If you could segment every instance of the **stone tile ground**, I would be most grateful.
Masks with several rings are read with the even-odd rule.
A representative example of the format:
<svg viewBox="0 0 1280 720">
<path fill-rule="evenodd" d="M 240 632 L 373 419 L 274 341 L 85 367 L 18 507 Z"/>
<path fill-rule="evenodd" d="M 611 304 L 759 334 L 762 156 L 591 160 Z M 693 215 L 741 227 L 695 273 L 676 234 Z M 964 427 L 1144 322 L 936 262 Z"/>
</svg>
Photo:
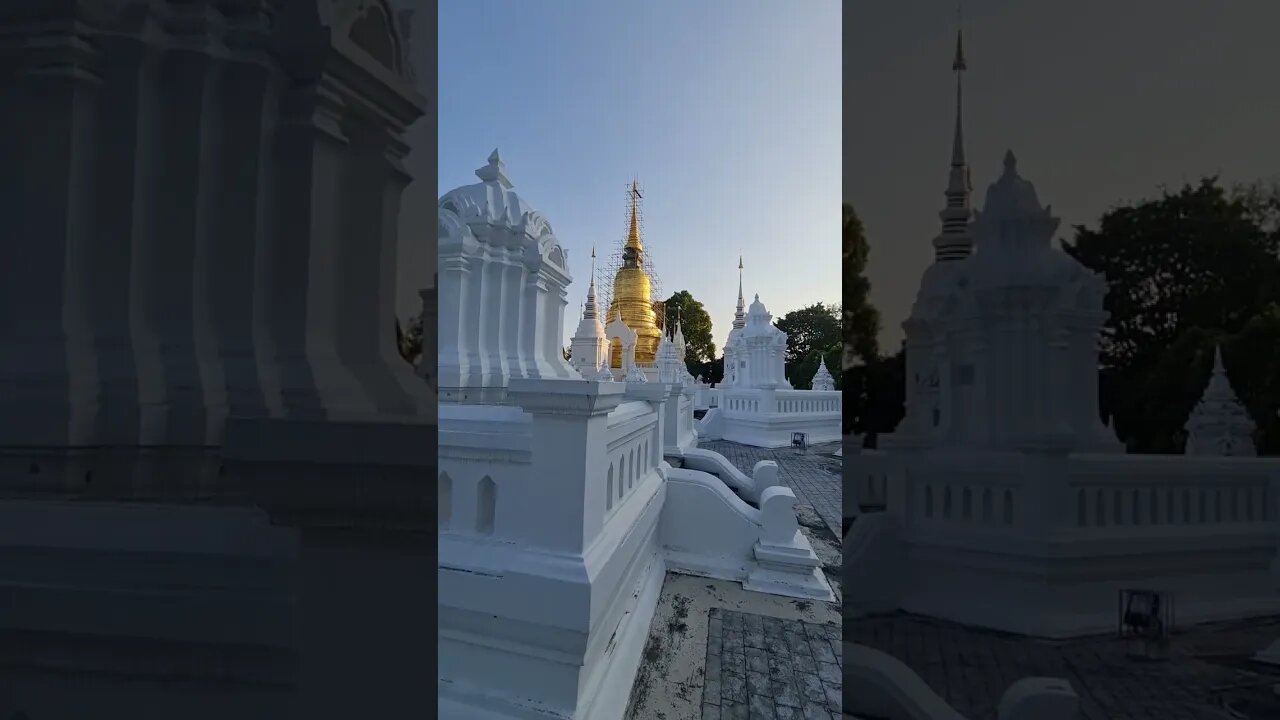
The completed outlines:
<svg viewBox="0 0 1280 720">
<path fill-rule="evenodd" d="M 733 708 L 728 713 L 718 714 L 719 704 L 704 714 L 703 699 L 719 698 L 723 690 L 723 675 L 720 688 L 708 688 L 708 679 L 723 671 L 723 662 L 708 664 L 708 650 L 714 647 L 724 653 L 724 629 L 722 621 L 714 634 L 711 630 L 713 613 L 732 612 L 745 617 L 766 616 L 779 623 L 794 621 L 805 627 L 826 628 L 826 638 L 839 637 L 839 608 L 836 604 L 815 602 L 745 591 L 741 583 L 668 573 L 649 632 L 638 673 L 632 687 L 626 720 L 699 720 L 704 717 L 735 717 Z M 792 706 L 782 705 L 783 710 L 760 714 L 764 706 L 757 700 L 757 714 L 751 715 L 748 695 L 747 714 L 740 717 L 773 719 L 805 716 L 794 714 Z M 746 662 L 747 639 L 742 635 L 742 660 Z"/>
<path fill-rule="evenodd" d="M 1249 657 L 1280 635 L 1280 618 L 1201 626 L 1174 635 L 1167 660 L 1149 660 L 1130 657 L 1131 646 L 1111 635 L 1056 642 L 1017 637 L 904 614 L 888 616 L 844 619 L 843 639 L 878 649 L 901 659 L 968 720 L 995 720 L 999 698 L 1012 683 L 1025 676 L 1050 676 L 1068 678 L 1081 698 L 1082 720 L 1115 720 L 1123 718 L 1173 720 L 1280 719 L 1280 703 L 1271 688 L 1280 680 L 1280 671 L 1249 661 Z M 1231 715 L 1225 707 L 1228 703 L 1245 714 Z"/>
<path fill-rule="evenodd" d="M 759 460 L 776 460 L 782 481 L 796 492 L 801 530 L 809 539 L 836 594 L 836 603 L 823 603 L 748 592 L 738 583 L 668 573 L 653 621 L 626 714 L 627 720 L 698 720 L 702 718 L 760 718 L 773 719 L 840 718 L 840 548 L 838 533 L 841 514 L 840 459 L 831 457 L 840 444 L 816 446 L 803 455 L 790 449 L 768 450 L 721 442 L 700 443 L 702 447 L 721 453 L 748 475 Z M 829 644 L 829 652 L 806 645 L 808 656 L 795 653 L 787 639 L 811 641 Z M 739 678 L 746 696 L 724 696 L 726 682 L 731 692 L 738 690 Z M 774 639 L 772 649 L 787 652 L 775 660 L 769 652 L 768 639 Z M 810 706 L 789 704 L 809 697 L 814 696 Z M 746 627 L 758 625 L 760 632 L 747 637 Z M 729 654 L 724 656 L 726 636 L 730 637 Z M 753 710 L 752 687 L 764 692 L 757 692 Z M 741 621 L 743 633 L 732 630 Z M 713 649 L 718 659 L 709 661 Z M 760 652 L 766 652 L 762 666 Z"/>
<path fill-rule="evenodd" d="M 760 718 L 787 720 L 835 720 L 841 717 L 842 659 L 840 653 L 840 626 L 821 625 L 718 608 L 710 610 L 701 718 L 705 720 L 751 719 Z"/>
</svg>

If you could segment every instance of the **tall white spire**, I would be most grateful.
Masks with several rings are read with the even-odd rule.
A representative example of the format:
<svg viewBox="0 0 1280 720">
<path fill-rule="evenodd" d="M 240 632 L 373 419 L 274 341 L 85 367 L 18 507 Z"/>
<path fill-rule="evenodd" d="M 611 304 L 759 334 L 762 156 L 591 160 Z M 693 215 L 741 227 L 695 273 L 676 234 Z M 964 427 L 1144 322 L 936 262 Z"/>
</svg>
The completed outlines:
<svg viewBox="0 0 1280 720">
<path fill-rule="evenodd" d="M 947 199 L 946 207 L 939 214 L 943 224 L 942 233 L 933 240 L 936 262 L 963 259 L 971 253 L 973 243 L 969 227 L 970 215 L 970 181 L 964 149 L 963 120 L 963 74 L 967 68 L 962 39 L 962 29 L 958 28 L 952 69 L 956 76 L 956 109 L 949 181 L 945 195 Z"/>
<path fill-rule="evenodd" d="M 742 276 L 743 266 L 742 256 L 740 254 L 739 263 L 739 289 L 735 314 L 732 327 L 740 329 L 745 325 L 745 306 L 743 294 Z"/>
<path fill-rule="evenodd" d="M 596 255 L 594 246 L 593 245 L 591 256 L 591 277 L 587 293 L 586 301 L 583 316 L 586 319 L 596 319 L 597 315 L 595 280 L 595 269 Z"/>
</svg>

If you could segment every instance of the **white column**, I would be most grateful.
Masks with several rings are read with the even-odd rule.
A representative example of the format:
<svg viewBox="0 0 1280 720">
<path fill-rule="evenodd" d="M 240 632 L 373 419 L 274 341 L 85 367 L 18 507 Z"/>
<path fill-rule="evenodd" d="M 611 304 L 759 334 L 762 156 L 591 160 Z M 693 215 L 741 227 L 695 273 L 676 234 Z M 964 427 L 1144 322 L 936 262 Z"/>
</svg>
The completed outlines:
<svg viewBox="0 0 1280 720">
<path fill-rule="evenodd" d="M 487 372 L 486 351 L 482 344 L 481 326 L 485 319 L 485 296 L 486 292 L 485 271 L 488 263 L 487 239 L 481 239 L 480 243 L 466 259 L 468 266 L 468 281 L 466 295 L 461 299 L 464 308 L 463 329 L 467 354 L 467 375 L 463 383 L 465 387 L 482 388 Z"/>
<path fill-rule="evenodd" d="M 307 358 L 308 286 L 312 270 L 310 236 L 313 225 L 324 222 L 312 208 L 317 201 L 314 184 L 317 136 L 339 132 L 331 117 L 316 112 L 315 99 L 306 90 L 293 90 L 283 81 L 268 94 L 268 102 L 278 101 L 281 117 L 274 128 L 265 128 L 272 140 L 264 170 L 264 216 L 259 239 L 257 280 L 255 286 L 256 343 L 260 348 L 259 363 L 272 388 L 272 395 L 279 389 L 279 412 L 286 417 L 324 418 L 325 407 Z"/>
<path fill-rule="evenodd" d="M 483 282 L 486 289 L 484 295 L 485 311 L 482 316 L 481 339 L 484 348 L 485 386 L 500 387 L 505 384 L 507 373 L 505 348 L 501 338 L 502 315 L 506 307 L 504 261 L 507 251 L 504 245 L 496 243 L 490 247 L 491 259 L 484 268 Z"/>
<path fill-rule="evenodd" d="M 99 37 L 98 41 L 105 57 L 103 94 L 112 100 L 100 105 L 97 135 L 97 185 L 96 242 L 86 244 L 84 260 L 93 270 L 89 277 L 92 302 L 87 309 L 96 347 L 98 381 L 98 415 L 93 436 L 102 445 L 136 446 L 139 438 L 139 380 L 131 336 L 130 309 L 130 280 L 135 224 L 139 222 L 135 190 L 142 128 L 139 101 L 146 90 L 141 85 L 152 78 L 147 71 L 147 57 L 152 51 L 141 40 L 120 36 Z"/>
<path fill-rule="evenodd" d="M 214 80 L 209 132 L 206 144 L 206 162 L 214 163 L 205 204 L 205 234 L 201 236 L 200 258 L 195 281 L 197 310 L 201 319 L 196 323 L 202 365 L 219 381 L 220 408 L 210 408 L 208 441 L 220 445 L 224 426 L 220 416 L 257 417 L 269 414 L 255 354 L 254 317 L 255 298 L 261 289 L 255 281 L 261 188 L 264 182 L 262 157 L 267 141 L 263 131 L 270 71 L 249 63 L 227 63 Z"/>
<path fill-rule="evenodd" d="M 506 252 L 502 278 L 504 303 L 501 314 L 501 329 L 506 357 L 505 364 L 512 378 L 526 377 L 526 364 L 522 358 L 521 347 L 522 320 L 524 316 L 526 297 L 523 289 L 526 282 L 526 272 L 523 261 L 523 249 L 519 247 L 509 247 Z"/>
<path fill-rule="evenodd" d="M 437 309 L 438 334 L 437 369 L 438 385 L 442 393 L 464 386 L 470 373 L 466 326 L 468 310 L 464 299 L 469 296 L 470 274 L 470 261 L 460 254 L 463 246 L 459 244 L 446 247 L 439 259 L 437 282 Z"/>
<path fill-rule="evenodd" d="M 564 359 L 561 345 L 564 325 L 564 312 L 567 305 L 567 292 L 564 284 L 557 280 L 553 280 L 548 283 L 548 291 L 546 295 L 548 321 L 545 326 L 543 341 L 544 355 L 554 377 L 568 379 L 574 376 L 572 369 Z"/>
<path fill-rule="evenodd" d="M 92 445 L 97 399 L 97 370 L 90 311 L 93 268 L 86 253 L 98 241 L 93 201 L 96 176 L 93 138 L 100 84 L 97 51 L 77 36 L 67 35 L 32 49 L 39 59 L 28 58 L 21 72 L 10 77 L 6 97 L 13 103 L 0 112 L 0 157 L 5 158 L 4 172 L 0 172 L 0 202 L 5 224 L 0 234 L 5 260 L 0 266 L 0 390 L 5 398 L 0 411 L 0 445 Z"/>
<path fill-rule="evenodd" d="M 344 193 L 350 186 L 343 180 L 350 177 L 352 138 L 347 135 L 341 108 L 328 106 L 328 101 L 315 96 L 312 100 L 312 123 L 327 125 L 326 131 L 318 133 L 308 127 L 311 174 L 306 183 L 311 195 L 306 218 L 294 218 L 306 227 L 310 242 L 308 272 L 306 326 L 306 355 L 318 392 L 328 417 L 346 417 L 370 414 L 376 410 L 373 402 L 343 362 L 339 353 L 343 315 L 348 312 L 345 304 L 351 300 L 345 294 L 347 273 L 344 235 L 361 214 L 359 197 Z M 323 78 L 316 92 L 333 92 Z M 394 315 L 384 321 L 393 324 Z"/>
<path fill-rule="evenodd" d="M 212 59 L 188 50 L 169 50 L 156 59 L 148 87 L 152 91 L 141 109 L 140 161 L 137 175 L 140 221 L 134 238 L 132 316 L 141 390 L 141 445 L 202 445 L 207 443 L 206 391 L 196 351 L 195 329 L 196 253 L 205 230 L 201 225 L 201 204 L 208 195 L 201 190 L 208 168 L 202 165 Z"/>
</svg>

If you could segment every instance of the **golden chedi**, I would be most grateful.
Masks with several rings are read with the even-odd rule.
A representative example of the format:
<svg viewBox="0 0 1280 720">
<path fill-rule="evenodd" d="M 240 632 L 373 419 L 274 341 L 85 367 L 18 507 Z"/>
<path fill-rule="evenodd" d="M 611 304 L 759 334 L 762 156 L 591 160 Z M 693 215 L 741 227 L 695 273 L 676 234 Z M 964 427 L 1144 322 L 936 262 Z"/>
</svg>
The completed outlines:
<svg viewBox="0 0 1280 720">
<path fill-rule="evenodd" d="M 637 184 L 633 183 L 630 192 L 630 211 L 629 230 L 623 250 L 623 262 L 614 279 L 611 301 L 607 317 L 616 318 L 620 311 L 623 322 L 638 335 L 635 356 L 636 363 L 642 365 L 654 363 L 662 332 L 654 306 L 651 279 L 644 270 L 643 255 L 645 251 L 641 242 L 638 219 L 638 201 L 641 197 Z M 613 368 L 621 368 L 622 352 L 620 342 L 616 338 L 612 342 L 611 364 Z"/>
</svg>

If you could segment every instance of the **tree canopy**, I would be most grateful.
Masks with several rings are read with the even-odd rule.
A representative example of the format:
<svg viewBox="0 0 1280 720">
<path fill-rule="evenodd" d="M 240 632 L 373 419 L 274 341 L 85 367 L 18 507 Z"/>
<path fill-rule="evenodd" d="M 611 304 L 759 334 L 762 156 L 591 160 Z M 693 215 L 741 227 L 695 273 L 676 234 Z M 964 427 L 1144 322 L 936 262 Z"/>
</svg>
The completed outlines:
<svg viewBox="0 0 1280 720">
<path fill-rule="evenodd" d="M 1132 450 L 1142 452 L 1181 452 L 1183 440 L 1182 427 L 1206 384 L 1216 342 L 1221 344 L 1230 379 L 1260 427 L 1260 450 L 1275 443 L 1261 437 L 1274 434 L 1273 409 L 1280 396 L 1275 393 L 1275 369 L 1239 350 L 1249 346 L 1269 359 L 1280 349 L 1280 313 L 1280 236 L 1274 228 L 1276 197 L 1257 185 L 1228 192 L 1212 177 L 1155 199 L 1116 207 L 1104 214 L 1095 229 L 1077 225 L 1074 240 L 1063 242 L 1064 250 L 1088 267 L 1103 274 L 1109 287 L 1105 305 L 1109 315 L 1101 339 L 1101 411 L 1115 418 L 1116 429 Z"/>
<path fill-rule="evenodd" d="M 830 355 L 828 369 L 832 368 L 831 363 L 839 361 L 842 347 L 841 312 L 838 306 L 819 302 L 787 313 L 775 321 L 775 325 L 788 335 L 787 348 L 784 359 L 788 379 L 795 387 L 807 389 L 822 357 Z"/>
<path fill-rule="evenodd" d="M 1104 367 L 1132 367 L 1153 362 L 1187 329 L 1197 327 L 1235 333 L 1270 301 L 1280 298 L 1280 264 L 1277 260 L 1276 236 L 1264 232 L 1243 200 L 1229 195 L 1212 177 L 1187 186 L 1175 193 L 1165 192 L 1161 198 L 1114 208 L 1103 215 L 1096 230 L 1077 225 L 1075 240 L 1062 242 L 1066 252 L 1107 279 L 1106 310 L 1111 314 L 1103 334 L 1102 359 Z"/>
<path fill-rule="evenodd" d="M 842 308 L 842 325 L 845 348 L 842 367 L 852 366 L 856 357 L 865 363 L 873 362 L 878 356 L 878 335 L 880 328 L 880 315 L 876 308 L 870 304 L 868 298 L 870 283 L 865 274 L 870 249 L 861 222 L 852 206 L 847 203 L 843 205 L 842 238 Z"/>
<path fill-rule="evenodd" d="M 715 358 L 716 350 L 712 333 L 713 326 L 710 316 L 701 302 L 697 300 L 685 289 L 671 295 L 665 302 L 665 328 L 674 328 L 678 312 L 686 346 L 686 355 L 684 359 L 692 374 L 694 368 Z"/>
</svg>

